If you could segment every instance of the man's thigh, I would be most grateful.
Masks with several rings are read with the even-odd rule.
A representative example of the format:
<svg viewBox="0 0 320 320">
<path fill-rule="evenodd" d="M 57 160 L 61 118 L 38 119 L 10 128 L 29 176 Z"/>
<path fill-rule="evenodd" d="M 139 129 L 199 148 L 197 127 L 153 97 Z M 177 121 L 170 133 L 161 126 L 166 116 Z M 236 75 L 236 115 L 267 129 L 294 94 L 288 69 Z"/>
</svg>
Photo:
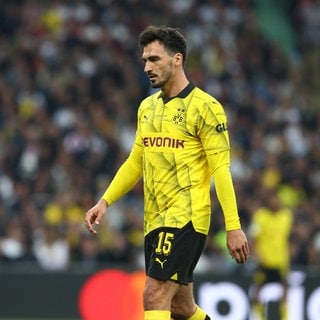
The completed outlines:
<svg viewBox="0 0 320 320">
<path fill-rule="evenodd" d="M 165 227 L 157 229 L 148 234 L 145 239 L 145 246 L 146 268 L 147 275 L 158 280 L 171 280 L 183 285 L 187 285 L 193 281 L 193 272 L 195 267 L 204 248 L 206 237 L 205 235 L 195 231 L 191 222 L 181 229 L 175 228 L 169 228 Z"/>
</svg>

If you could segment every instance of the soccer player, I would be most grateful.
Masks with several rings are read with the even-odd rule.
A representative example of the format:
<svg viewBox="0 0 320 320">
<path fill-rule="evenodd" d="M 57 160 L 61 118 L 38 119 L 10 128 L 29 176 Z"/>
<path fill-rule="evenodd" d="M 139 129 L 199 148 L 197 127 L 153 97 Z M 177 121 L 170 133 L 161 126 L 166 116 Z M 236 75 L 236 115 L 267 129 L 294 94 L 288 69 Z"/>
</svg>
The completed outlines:
<svg viewBox="0 0 320 320">
<path fill-rule="evenodd" d="M 256 271 L 254 273 L 254 282 L 251 290 L 251 296 L 253 307 L 253 311 L 256 317 L 260 319 L 266 319 L 267 308 L 261 302 L 259 298 L 259 293 L 263 285 L 269 283 L 277 283 L 281 285 L 283 289 L 283 293 L 280 302 L 279 314 L 278 318 L 283 320 L 287 319 L 286 300 L 286 277 L 290 268 L 290 255 L 289 240 L 291 232 L 293 220 L 293 212 L 288 208 L 283 206 L 275 190 L 266 190 L 264 196 L 265 196 L 264 203 L 261 207 L 254 211 L 250 228 L 250 234 L 253 240 L 253 250 L 257 265 Z"/>
<path fill-rule="evenodd" d="M 102 219 L 108 207 L 131 189 L 143 176 L 144 188 L 145 262 L 147 276 L 143 297 L 145 320 L 164 320 L 175 319 L 206 320 L 211 318 L 196 305 L 193 294 L 193 271 L 203 251 L 209 228 L 211 215 L 210 200 L 210 178 L 214 178 L 217 195 L 224 214 L 227 233 L 227 246 L 231 256 L 240 264 L 246 263 L 249 255 L 249 248 L 247 240 L 240 223 L 230 168 L 230 148 L 226 115 L 222 106 L 217 100 L 197 87 L 187 79 L 184 69 L 186 58 L 186 40 L 178 29 L 165 26 L 149 26 L 139 35 L 139 43 L 142 48 L 142 59 L 144 63 L 144 70 L 153 88 L 161 89 L 142 101 L 139 108 L 135 142 L 128 158 L 121 166 L 100 200 L 86 214 L 86 226 L 91 233 L 96 234 L 95 227 Z"/>
</svg>

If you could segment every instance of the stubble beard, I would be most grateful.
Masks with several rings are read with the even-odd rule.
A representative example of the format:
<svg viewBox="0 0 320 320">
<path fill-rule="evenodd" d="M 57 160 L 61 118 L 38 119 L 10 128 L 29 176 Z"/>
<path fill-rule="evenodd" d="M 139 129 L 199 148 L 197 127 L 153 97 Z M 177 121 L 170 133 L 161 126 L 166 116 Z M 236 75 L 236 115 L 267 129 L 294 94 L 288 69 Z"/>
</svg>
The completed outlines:
<svg viewBox="0 0 320 320">
<path fill-rule="evenodd" d="M 161 88 L 165 85 L 166 81 L 153 81 L 155 82 L 150 81 L 151 83 L 152 88 Z"/>
<path fill-rule="evenodd" d="M 171 80 L 173 76 L 173 71 L 171 70 L 166 70 L 166 72 L 163 72 L 161 78 L 157 76 L 157 78 L 156 76 L 153 83 L 152 80 L 150 80 L 151 84 L 152 87 L 156 89 L 157 88 L 163 89 Z"/>
</svg>

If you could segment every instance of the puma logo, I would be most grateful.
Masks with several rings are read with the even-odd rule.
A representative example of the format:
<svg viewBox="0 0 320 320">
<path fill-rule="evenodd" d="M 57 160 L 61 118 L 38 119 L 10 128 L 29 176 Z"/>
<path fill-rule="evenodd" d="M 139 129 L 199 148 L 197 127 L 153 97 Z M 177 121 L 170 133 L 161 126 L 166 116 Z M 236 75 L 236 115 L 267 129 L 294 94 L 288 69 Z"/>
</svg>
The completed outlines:
<svg viewBox="0 0 320 320">
<path fill-rule="evenodd" d="M 162 261 L 157 257 L 156 256 L 155 261 L 158 262 L 160 264 L 162 269 L 164 268 L 164 264 L 167 260 L 167 259 Z"/>
</svg>

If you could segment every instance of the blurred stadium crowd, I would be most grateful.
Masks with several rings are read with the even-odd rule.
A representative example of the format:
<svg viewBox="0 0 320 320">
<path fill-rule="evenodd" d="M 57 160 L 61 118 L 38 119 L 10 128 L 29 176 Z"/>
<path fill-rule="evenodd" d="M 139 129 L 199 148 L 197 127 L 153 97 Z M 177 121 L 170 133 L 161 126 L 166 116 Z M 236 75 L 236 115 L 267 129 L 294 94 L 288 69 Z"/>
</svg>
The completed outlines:
<svg viewBox="0 0 320 320">
<path fill-rule="evenodd" d="M 142 264 L 143 224 L 142 183 L 138 184 L 127 196 L 110 208 L 109 217 L 99 229 L 98 237 L 89 236 L 84 227 L 84 212 L 94 204 L 130 150 L 135 131 L 137 110 L 140 100 L 152 91 L 144 74 L 137 42 L 138 33 L 148 24 L 167 24 L 179 27 L 184 31 L 189 43 L 189 56 L 187 72 L 191 80 L 220 100 L 229 116 L 229 128 L 232 146 L 232 167 L 240 212 L 244 229 L 248 229 L 253 212 L 260 206 L 263 195 L 268 189 L 276 190 L 285 206 L 289 206 L 294 211 L 294 225 L 290 241 L 292 265 L 313 267 L 320 264 L 320 75 L 320 0 L 282 1 L 282 8 L 295 33 L 296 44 L 291 54 L 282 50 L 280 45 L 271 42 L 261 33 L 254 13 L 255 1 L 245 0 L 192 0 L 154 1 L 132 0 L 115 1 L 109 0 L 50 0 L 2 0 L 0 7 L 0 265 L 22 261 L 34 261 L 45 270 L 65 270 L 77 262 L 84 267 L 95 267 L 99 262 Z M 215 267 L 224 268 L 229 262 L 224 249 L 224 228 L 222 215 L 215 198 L 213 185 L 213 224 L 204 258 Z"/>
</svg>

